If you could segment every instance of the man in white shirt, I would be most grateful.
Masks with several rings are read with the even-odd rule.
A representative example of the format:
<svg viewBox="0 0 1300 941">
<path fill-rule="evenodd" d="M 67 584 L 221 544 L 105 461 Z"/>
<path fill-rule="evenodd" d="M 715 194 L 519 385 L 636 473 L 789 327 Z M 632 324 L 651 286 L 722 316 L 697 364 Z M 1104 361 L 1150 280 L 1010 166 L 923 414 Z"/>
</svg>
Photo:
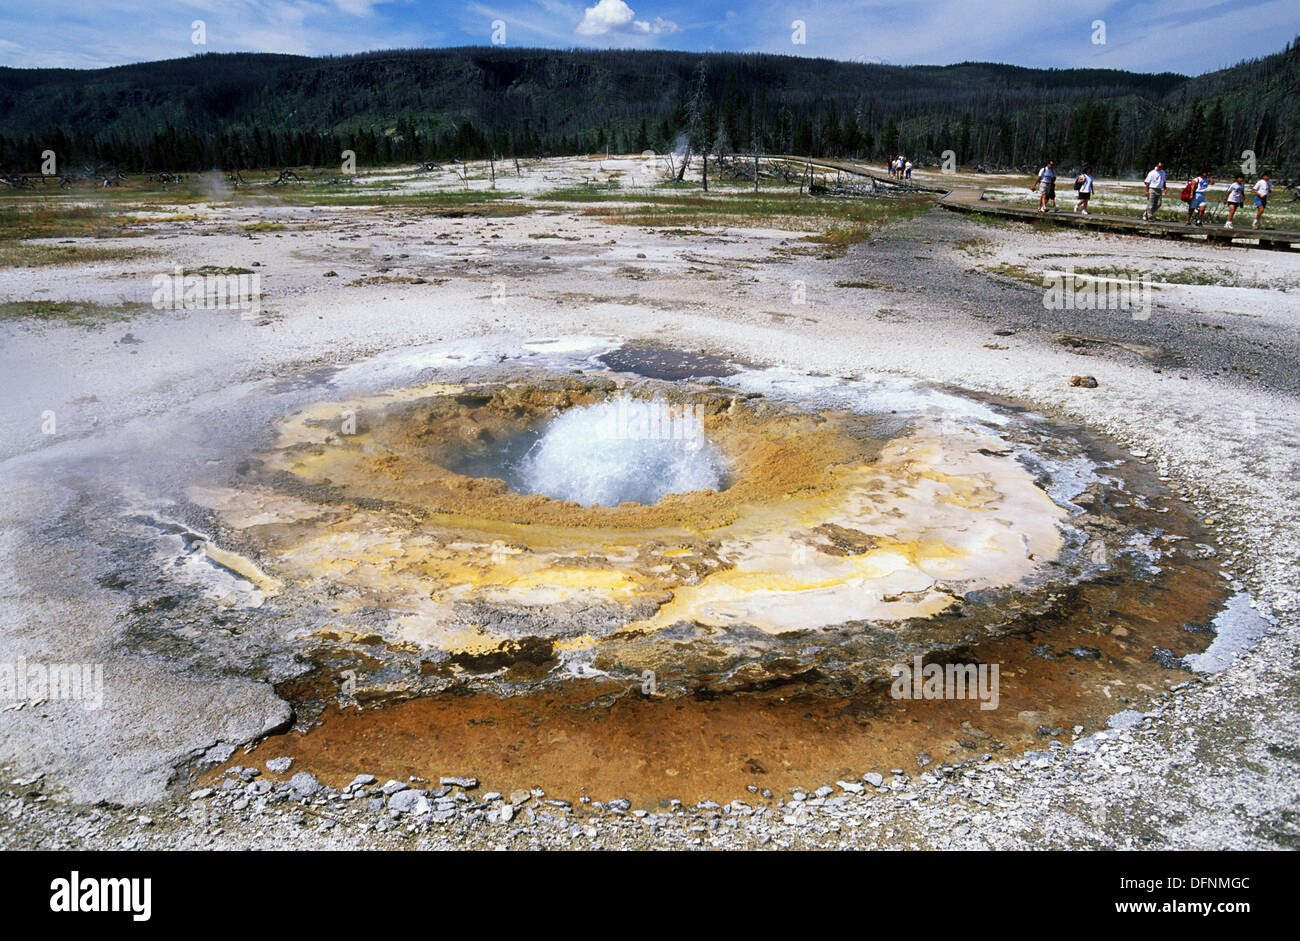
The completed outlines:
<svg viewBox="0 0 1300 941">
<path fill-rule="evenodd" d="M 1259 229 L 1261 218 L 1266 206 L 1268 197 L 1271 192 L 1271 171 L 1266 171 L 1253 187 L 1256 197 L 1257 213 L 1251 228 Z"/>
<path fill-rule="evenodd" d="M 1147 207 L 1142 216 L 1143 221 L 1153 221 L 1162 201 L 1166 183 L 1166 173 L 1162 162 L 1157 162 L 1153 170 L 1149 172 L 1144 181 L 1144 188 L 1147 199 Z"/>
<path fill-rule="evenodd" d="M 1055 196 L 1055 180 L 1054 161 L 1049 159 L 1044 167 L 1040 169 L 1034 185 L 1030 188 L 1032 192 L 1041 185 L 1039 212 L 1046 212 L 1048 202 L 1052 204 L 1052 210 L 1056 211 Z"/>
</svg>

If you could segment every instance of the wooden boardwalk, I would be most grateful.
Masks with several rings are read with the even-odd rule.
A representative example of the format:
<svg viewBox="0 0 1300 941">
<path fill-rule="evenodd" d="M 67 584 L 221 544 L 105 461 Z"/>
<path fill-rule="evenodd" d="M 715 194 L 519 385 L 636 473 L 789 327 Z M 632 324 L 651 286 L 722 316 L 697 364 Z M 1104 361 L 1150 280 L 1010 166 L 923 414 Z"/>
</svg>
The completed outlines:
<svg viewBox="0 0 1300 941">
<path fill-rule="evenodd" d="M 939 200 L 943 208 L 954 211 L 1017 219 L 1028 222 L 1067 226 L 1083 229 L 1152 237 L 1206 241 L 1210 243 L 1277 250 L 1300 250 L 1300 231 L 1293 231 L 1263 228 L 1256 230 L 1249 227 L 1255 211 L 1245 205 L 1238 215 L 1245 220 L 1234 229 L 1223 228 L 1222 221 L 1196 226 L 1185 224 L 1186 210 L 1174 191 L 1172 207 L 1167 201 L 1160 213 L 1178 220 L 1144 222 L 1138 217 L 1092 212 L 1088 215 L 1076 214 L 1067 209 L 1055 212 L 1041 213 L 1035 208 L 1022 207 L 982 200 L 982 190 L 972 187 L 956 187 Z M 1065 195 L 1068 203 L 1075 202 L 1074 190 L 1068 190 Z"/>
<path fill-rule="evenodd" d="M 885 186 L 894 187 L 901 191 L 914 191 L 918 193 L 928 193 L 942 196 L 950 192 L 949 188 L 930 185 L 911 180 L 901 180 L 881 175 L 854 161 L 834 159 L 798 157 L 790 155 L 762 155 L 761 161 L 784 163 L 797 170 L 802 170 L 810 167 L 814 170 L 825 172 L 827 171 L 861 177 Z"/>
<path fill-rule="evenodd" d="M 1013 219 L 1036 224 L 1067 226 L 1081 229 L 1151 237 L 1201 241 L 1210 243 L 1276 250 L 1300 250 L 1300 231 L 1264 228 L 1256 230 L 1249 227 L 1254 215 L 1254 207 L 1244 204 L 1238 215 L 1245 220 L 1234 229 L 1225 229 L 1221 221 L 1192 227 L 1181 221 L 1186 215 L 1185 206 L 1178 199 L 1178 190 L 1168 191 L 1161 212 L 1165 220 L 1145 222 L 1139 217 L 1092 212 L 1086 216 L 1067 210 L 1040 214 L 1036 209 L 983 200 L 983 189 L 971 186 L 941 187 L 883 176 L 854 161 L 786 155 L 764 155 L 763 160 L 786 163 L 793 167 L 840 173 L 867 178 L 883 185 L 897 187 L 901 190 L 940 195 L 939 203 L 945 210 Z M 1073 190 L 1065 190 L 1067 204 L 1075 201 Z"/>
</svg>

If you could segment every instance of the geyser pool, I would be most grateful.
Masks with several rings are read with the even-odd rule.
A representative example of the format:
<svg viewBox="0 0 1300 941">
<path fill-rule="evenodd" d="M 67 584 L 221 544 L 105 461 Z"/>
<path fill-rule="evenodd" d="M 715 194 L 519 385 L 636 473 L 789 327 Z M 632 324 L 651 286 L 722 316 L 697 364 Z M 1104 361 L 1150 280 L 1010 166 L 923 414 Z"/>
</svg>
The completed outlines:
<svg viewBox="0 0 1300 941">
<path fill-rule="evenodd" d="M 727 469 L 720 451 L 705 437 L 703 419 L 691 406 L 675 405 L 662 399 L 638 400 L 625 395 L 604 402 L 570 409 L 553 420 L 521 461 L 509 470 L 508 481 L 516 491 L 539 494 L 584 505 L 616 506 L 624 502 L 654 505 L 668 494 L 723 489 Z"/>
<path fill-rule="evenodd" d="M 738 368 L 722 379 L 667 382 L 588 363 L 563 350 L 523 364 L 470 363 L 459 348 L 445 370 L 415 356 L 409 385 L 398 372 L 383 372 L 384 388 L 323 398 L 284 416 L 245 474 L 195 487 L 187 494 L 284 586 L 269 599 L 274 608 L 311 604 L 324 663 L 354 653 L 373 690 L 432 692 L 463 683 L 513 696 L 593 676 L 639 680 L 649 669 L 659 690 L 749 690 L 790 683 L 827 692 L 867 689 L 912 656 L 965 647 L 1049 615 L 1092 624 L 1068 594 L 1100 573 L 1138 571 L 1184 544 L 1160 538 L 1174 517 L 1145 512 L 1125 488 L 1138 485 L 1127 456 L 1093 436 L 1013 406 L 890 379 L 809 376 L 772 368 Z M 1178 632 L 1151 642 L 1181 655 L 1198 639 Z M 1028 649 L 1028 674 L 1041 675 L 1050 661 Z M 1145 662 L 1147 629 L 1130 654 Z M 1087 655 L 1098 644 L 1070 641 Z M 340 434 L 340 414 L 357 420 Z M 1168 498 L 1155 481 L 1149 499 Z"/>
<path fill-rule="evenodd" d="M 262 747 L 341 787 L 360 768 L 398 780 L 464 769 L 499 790 L 534 784 L 569 799 L 588 792 L 644 802 L 748 795 L 746 785 L 782 790 L 874 768 L 941 766 L 1070 742 L 1073 728 L 1099 729 L 1121 705 L 1140 711 L 1205 650 L 1222 582 L 1211 534 L 1144 464 L 1104 437 L 1008 403 L 881 376 L 823 377 L 774 368 L 737 367 L 709 380 L 644 378 L 639 354 L 592 359 L 610 346 L 572 343 L 502 361 L 503 340 L 490 337 L 358 365 L 263 408 L 277 420 L 234 465 L 205 464 L 179 507 L 150 498 L 80 504 L 69 519 L 116 552 L 111 569 L 96 555 L 85 567 L 128 600 L 121 635 L 132 650 L 192 669 L 218 668 L 272 684 L 309 734 L 277 737 Z M 921 655 L 927 663 L 999 664 L 999 709 L 981 712 L 978 700 L 893 700 L 890 670 Z M 604 495 L 582 490 L 587 474 L 626 485 Z M 647 476 L 660 485 L 642 493 L 631 486 Z M 204 538 L 201 554 L 180 536 Z"/>
</svg>

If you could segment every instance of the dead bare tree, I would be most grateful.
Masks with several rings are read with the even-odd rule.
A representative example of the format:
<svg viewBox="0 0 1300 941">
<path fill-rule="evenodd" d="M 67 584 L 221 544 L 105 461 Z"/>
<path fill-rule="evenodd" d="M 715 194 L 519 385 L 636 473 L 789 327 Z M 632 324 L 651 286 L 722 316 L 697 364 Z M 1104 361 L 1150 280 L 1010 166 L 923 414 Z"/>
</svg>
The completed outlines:
<svg viewBox="0 0 1300 941">
<path fill-rule="evenodd" d="M 693 149 L 697 147 L 704 132 L 704 123 L 707 94 L 707 65 L 702 57 L 695 68 L 691 97 L 688 104 L 687 117 L 686 150 L 683 161 L 676 178 L 679 183 L 683 180 L 688 167 Z"/>
</svg>

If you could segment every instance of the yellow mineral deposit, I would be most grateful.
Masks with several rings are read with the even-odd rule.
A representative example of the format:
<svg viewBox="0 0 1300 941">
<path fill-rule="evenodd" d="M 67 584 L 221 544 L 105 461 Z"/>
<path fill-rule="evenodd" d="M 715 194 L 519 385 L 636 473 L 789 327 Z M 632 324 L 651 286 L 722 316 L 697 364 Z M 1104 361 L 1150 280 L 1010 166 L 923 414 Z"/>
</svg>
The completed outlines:
<svg viewBox="0 0 1300 941">
<path fill-rule="evenodd" d="M 393 641 L 471 653 L 492 649 L 507 638 L 486 624 L 472 623 L 474 605 L 507 606 L 564 621 L 562 605 L 625 606 L 624 631 L 656 631 L 682 621 L 718 627 L 747 623 L 773 635 L 858 621 L 893 622 L 940 613 L 967 591 L 1014 586 L 1059 554 L 1064 512 L 1040 489 L 999 438 L 973 426 L 923 417 L 892 441 L 868 434 L 859 416 L 798 413 L 712 391 L 692 391 L 704 415 L 704 431 L 728 460 L 732 480 L 725 490 L 669 495 L 655 505 L 587 506 L 511 491 L 503 480 L 468 477 L 448 469 L 457 453 L 543 423 L 562 409 L 600 400 L 608 388 L 575 382 L 482 387 L 426 386 L 348 402 L 320 403 L 283 420 L 275 447 L 262 456 L 262 472 L 249 487 L 197 489 L 191 496 L 260 546 L 279 577 L 307 585 L 335 585 L 342 613 L 368 602 L 395 613 Z M 554 625 L 558 649 L 578 650 L 603 639 Z"/>
</svg>

